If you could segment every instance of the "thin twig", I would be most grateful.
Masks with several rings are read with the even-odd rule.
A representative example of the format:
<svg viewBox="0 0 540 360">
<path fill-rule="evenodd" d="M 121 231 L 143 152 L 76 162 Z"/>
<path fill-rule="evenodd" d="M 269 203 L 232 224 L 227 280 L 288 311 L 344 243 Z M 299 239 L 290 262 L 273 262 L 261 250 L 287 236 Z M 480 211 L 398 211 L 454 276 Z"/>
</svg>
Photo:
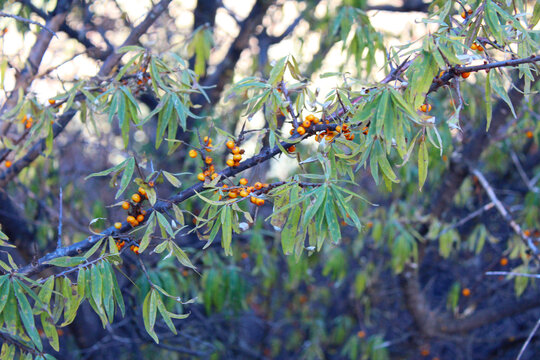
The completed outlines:
<svg viewBox="0 0 540 360">
<path fill-rule="evenodd" d="M 536 324 L 523 345 L 516 359 L 516 360 L 520 360 L 526 348 L 532 339 L 532 338 L 540 326 L 540 318 L 539 318 Z"/>
<path fill-rule="evenodd" d="M 513 276 L 531 278 L 540 278 L 540 274 L 531 274 L 521 273 L 502 271 L 489 271 L 485 273 L 486 275 L 499 276 L 503 275 L 504 276 Z"/>
<path fill-rule="evenodd" d="M 26 23 L 37 25 L 51 33 L 52 35 L 58 38 L 57 34 L 51 29 L 45 25 L 38 22 L 26 18 L 11 14 L 5 13 L 4 11 L 0 11 L 0 17 L 7 17 L 12 18 L 18 21 L 20 21 Z"/>
<path fill-rule="evenodd" d="M 58 227 L 58 231 L 57 248 L 61 248 L 62 246 L 62 210 L 63 212 L 62 205 L 63 200 L 62 191 L 62 187 L 60 187 L 59 198 L 59 214 Z"/>
<path fill-rule="evenodd" d="M 517 169 L 519 174 L 523 181 L 526 185 L 530 192 L 531 191 L 537 193 L 539 190 L 531 184 L 531 182 L 525 172 L 521 164 L 517 155 L 514 151 L 511 151 L 511 157 Z"/>
<path fill-rule="evenodd" d="M 480 183 L 492 201 L 499 212 L 503 217 L 509 224 L 514 231 L 529 247 L 535 255 L 538 255 L 538 249 L 534 244 L 530 236 L 526 236 L 519 224 L 516 223 L 501 202 L 497 197 L 493 189 L 488 182 L 481 172 L 477 169 L 472 169 L 472 173 L 477 177 Z"/>
</svg>

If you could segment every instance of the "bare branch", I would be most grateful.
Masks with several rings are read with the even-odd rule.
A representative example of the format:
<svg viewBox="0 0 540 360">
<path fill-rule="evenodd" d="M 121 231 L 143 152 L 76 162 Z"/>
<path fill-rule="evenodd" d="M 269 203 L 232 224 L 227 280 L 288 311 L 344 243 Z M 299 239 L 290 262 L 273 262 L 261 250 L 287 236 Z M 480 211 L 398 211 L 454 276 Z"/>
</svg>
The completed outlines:
<svg viewBox="0 0 540 360">
<path fill-rule="evenodd" d="M 0 11 L 0 17 L 7 17 L 15 19 L 15 20 L 30 24 L 33 24 L 38 26 L 46 30 L 52 35 L 58 38 L 57 34 L 51 29 L 46 25 L 40 23 L 26 18 L 11 14 L 5 13 L 4 11 Z"/>
</svg>

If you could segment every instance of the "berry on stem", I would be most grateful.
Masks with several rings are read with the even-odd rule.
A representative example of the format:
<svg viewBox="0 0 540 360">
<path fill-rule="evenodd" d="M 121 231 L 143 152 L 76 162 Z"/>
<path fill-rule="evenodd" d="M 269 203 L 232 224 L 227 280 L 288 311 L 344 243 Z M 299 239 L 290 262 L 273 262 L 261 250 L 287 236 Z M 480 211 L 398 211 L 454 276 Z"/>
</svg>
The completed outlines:
<svg viewBox="0 0 540 360">
<path fill-rule="evenodd" d="M 192 148 L 189 152 L 189 156 L 192 158 L 196 158 L 197 156 L 197 151 L 193 149 Z"/>
<path fill-rule="evenodd" d="M 130 207 L 131 206 L 129 202 L 125 201 L 122 203 L 122 207 L 124 210 L 128 210 Z"/>
<path fill-rule="evenodd" d="M 136 193 L 137 194 L 133 194 L 131 198 L 133 202 L 138 203 L 141 201 L 141 197 L 140 195 Z"/>
</svg>

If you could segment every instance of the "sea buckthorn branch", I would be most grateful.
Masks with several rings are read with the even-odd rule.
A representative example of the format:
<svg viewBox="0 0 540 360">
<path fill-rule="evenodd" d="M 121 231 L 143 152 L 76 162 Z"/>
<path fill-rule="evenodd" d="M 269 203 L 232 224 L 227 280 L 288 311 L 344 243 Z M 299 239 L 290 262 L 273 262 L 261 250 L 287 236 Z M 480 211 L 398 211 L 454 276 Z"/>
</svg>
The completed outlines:
<svg viewBox="0 0 540 360">
<path fill-rule="evenodd" d="M 45 148 L 46 143 L 46 139 L 42 139 L 34 145 L 24 157 L 16 162 L 9 168 L 0 174 L 0 187 L 4 187 L 7 183 L 41 154 Z M 132 31 L 121 46 L 123 47 L 135 44 L 138 40 L 150 27 L 166 9 L 171 0 L 163 0 L 153 7 L 142 22 L 136 27 Z M 109 74 L 125 53 L 121 53 L 113 52 L 105 61 L 98 73 L 97 77 L 103 77 Z M 78 111 L 71 109 L 60 116 L 59 120 L 53 126 L 53 139 L 62 132 Z M 0 114 L 5 113 L 8 102 L 6 102 L 0 111 Z M 76 95 L 76 99 L 82 99 L 83 94 L 81 93 Z M 2 154 L 4 158 L 6 154 Z"/>
<path fill-rule="evenodd" d="M 428 91 L 428 94 L 436 91 L 441 87 L 449 83 L 449 81 L 456 77 L 462 76 L 465 74 L 469 74 L 472 72 L 476 72 L 484 70 L 488 71 L 491 69 L 516 66 L 522 64 L 540 62 L 540 55 L 531 55 L 530 57 L 517 59 L 507 60 L 479 65 L 454 67 L 445 72 L 441 77 L 434 80 L 431 85 Z"/>
<path fill-rule="evenodd" d="M 4 11 L 0 11 L 0 17 L 7 17 L 15 19 L 15 20 L 30 24 L 33 24 L 38 26 L 49 32 L 52 36 L 54 36 L 58 38 L 57 34 L 50 28 L 47 25 L 39 23 L 39 22 L 19 16 L 11 14 L 5 13 Z"/>
</svg>

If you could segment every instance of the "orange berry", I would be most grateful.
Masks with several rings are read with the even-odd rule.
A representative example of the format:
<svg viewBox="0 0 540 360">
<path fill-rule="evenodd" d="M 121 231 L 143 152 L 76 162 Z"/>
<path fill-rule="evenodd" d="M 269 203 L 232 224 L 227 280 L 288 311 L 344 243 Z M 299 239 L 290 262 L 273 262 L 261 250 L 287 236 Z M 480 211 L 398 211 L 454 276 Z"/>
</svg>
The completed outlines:
<svg viewBox="0 0 540 360">
<path fill-rule="evenodd" d="M 254 185 L 254 187 L 256 190 L 260 190 L 263 186 L 261 182 L 256 182 Z"/>
<path fill-rule="evenodd" d="M 251 203 L 256 204 L 257 204 L 258 197 L 257 199 L 255 196 L 251 196 L 250 201 Z"/>
<path fill-rule="evenodd" d="M 480 45 L 478 45 L 477 48 L 478 51 L 480 52 L 484 51 L 484 48 Z"/>
<path fill-rule="evenodd" d="M 316 117 L 314 117 L 312 121 L 311 119 L 312 124 L 316 125 L 317 124 L 321 121 Z"/>
<path fill-rule="evenodd" d="M 237 145 L 236 147 L 234 147 L 231 151 L 233 155 L 236 155 L 240 153 L 240 149 Z"/>
<path fill-rule="evenodd" d="M 467 16 L 467 14 L 464 10 L 461 14 L 461 16 L 464 20 Z"/>
<path fill-rule="evenodd" d="M 465 72 L 461 74 L 462 78 L 466 79 L 467 78 L 470 76 L 470 72 Z"/>
<path fill-rule="evenodd" d="M 134 216 L 127 216 L 126 221 L 131 224 L 135 222 L 136 220 Z"/>
<path fill-rule="evenodd" d="M 342 131 L 342 128 L 339 124 L 337 127 L 336 125 L 335 131 L 339 133 L 343 132 Z"/>
<path fill-rule="evenodd" d="M 472 9 L 468 9 L 467 12 L 470 16 L 473 12 Z"/>
<path fill-rule="evenodd" d="M 148 184 L 149 187 L 154 187 L 155 183 L 154 181 L 149 181 Z"/>
<path fill-rule="evenodd" d="M 245 190 L 241 190 L 239 194 L 241 197 L 246 197 L 248 196 L 248 192 Z"/>
<path fill-rule="evenodd" d="M 5 164 L 6 168 L 8 168 L 12 166 L 12 162 L 8 160 L 4 162 L 6 163 Z"/>
<path fill-rule="evenodd" d="M 33 123 L 33 121 L 31 117 L 27 120 L 27 121 L 25 125 L 25 128 L 28 129 L 32 127 Z"/>
<path fill-rule="evenodd" d="M 362 330 L 357 332 L 357 337 L 360 338 L 365 338 L 366 334 L 366 332 Z"/>
<path fill-rule="evenodd" d="M 138 190 L 139 194 L 143 196 L 146 196 L 147 194 L 145 189 L 141 187 L 139 187 Z"/>
<path fill-rule="evenodd" d="M 237 193 L 233 191 L 230 191 L 228 194 L 229 197 L 233 199 L 236 198 L 237 198 Z"/>
<path fill-rule="evenodd" d="M 369 128 L 370 127 L 366 126 L 362 129 L 362 133 L 365 135 L 367 135 L 369 130 Z"/>
<path fill-rule="evenodd" d="M 189 157 L 194 158 L 198 157 L 197 156 L 197 151 L 193 149 L 192 148 L 189 152 Z"/>
<path fill-rule="evenodd" d="M 238 167 L 240 163 L 239 161 L 234 161 L 234 165 L 232 166 L 237 167 Z"/>
<path fill-rule="evenodd" d="M 502 266 L 506 266 L 508 263 L 509 262 L 507 258 L 505 257 L 504 257 L 500 259 L 500 265 Z"/>
<path fill-rule="evenodd" d="M 54 105 L 56 102 L 57 101 L 53 99 L 49 99 L 48 101 L 50 105 Z"/>
<path fill-rule="evenodd" d="M 264 205 L 265 201 L 264 199 L 258 198 L 257 201 L 257 205 L 260 206 Z"/>
<path fill-rule="evenodd" d="M 299 133 L 297 134 L 304 135 L 306 131 L 304 127 L 302 126 L 300 126 L 295 130 Z"/>
<path fill-rule="evenodd" d="M 531 233 L 531 231 L 529 230 L 524 230 L 523 233 L 525 236 L 526 237 L 530 237 Z"/>
<path fill-rule="evenodd" d="M 427 104 L 427 112 L 431 111 L 432 107 L 430 104 Z"/>
<path fill-rule="evenodd" d="M 212 145 L 210 144 L 204 149 L 208 152 L 211 152 L 212 150 L 211 146 L 212 148 Z"/>
<path fill-rule="evenodd" d="M 468 288 L 464 288 L 462 291 L 462 295 L 466 297 L 470 296 L 471 294 L 471 290 Z"/>
<path fill-rule="evenodd" d="M 139 247 L 137 246 L 133 246 L 132 251 L 136 254 L 138 255 L 139 254 L 138 249 L 139 251 Z"/>
<path fill-rule="evenodd" d="M 309 128 L 311 126 L 311 122 L 309 120 L 305 120 L 302 122 L 302 126 L 305 128 Z"/>
<path fill-rule="evenodd" d="M 212 142 L 211 138 L 210 138 L 207 136 L 206 135 L 203 139 L 203 142 L 206 144 L 211 144 L 211 140 Z"/>
<path fill-rule="evenodd" d="M 213 180 L 219 175 L 216 173 L 212 173 L 211 178 L 211 180 Z"/>
<path fill-rule="evenodd" d="M 125 210 L 128 210 L 130 207 L 130 203 L 126 201 L 125 200 L 122 204 L 122 208 Z"/>
<path fill-rule="evenodd" d="M 317 118 L 312 114 L 310 114 L 306 116 L 305 119 L 306 120 L 312 122 Z"/>
<path fill-rule="evenodd" d="M 445 73 L 444 69 L 443 71 L 440 71 L 439 76 L 440 79 Z"/>
<path fill-rule="evenodd" d="M 140 222 L 144 221 L 144 215 L 140 214 L 141 215 L 138 215 L 136 219 L 137 219 L 138 222 Z"/>
<path fill-rule="evenodd" d="M 245 252 L 244 251 L 241 255 L 241 258 L 245 260 L 246 259 L 248 258 L 248 254 Z"/>
<path fill-rule="evenodd" d="M 532 131 L 531 132 L 530 130 L 526 132 L 526 137 L 529 139 L 533 138 L 534 135 Z"/>
<path fill-rule="evenodd" d="M 146 211 L 145 210 L 141 210 L 141 214 L 144 215 L 146 215 Z"/>
<path fill-rule="evenodd" d="M 290 135 L 293 135 L 295 130 L 294 128 L 289 131 Z"/>
<path fill-rule="evenodd" d="M 139 203 L 141 200 L 141 196 L 138 194 L 133 194 L 131 198 L 135 203 Z"/>
<path fill-rule="evenodd" d="M 430 351 L 428 347 L 425 347 L 421 349 L 421 352 L 420 352 L 422 356 L 428 356 L 430 353 Z"/>
<path fill-rule="evenodd" d="M 200 181 L 204 181 L 205 180 L 205 176 L 204 173 L 200 173 L 197 175 L 197 179 Z"/>
<path fill-rule="evenodd" d="M 349 128 L 347 124 L 343 124 L 342 126 L 342 130 L 345 132 L 349 130 Z"/>
<path fill-rule="evenodd" d="M 211 157 L 207 156 L 205 159 L 205 163 L 209 165 L 212 163 L 213 159 Z"/>
<path fill-rule="evenodd" d="M 241 161 L 242 157 L 242 155 L 238 154 L 234 155 L 233 154 L 233 159 L 236 163 L 237 162 Z"/>
<path fill-rule="evenodd" d="M 234 166 L 234 160 L 232 159 L 228 159 L 226 162 L 227 166 L 231 167 Z"/>
<path fill-rule="evenodd" d="M 422 106 L 421 104 L 420 111 L 423 112 L 427 112 L 427 106 L 428 105 L 424 104 Z"/>
<path fill-rule="evenodd" d="M 246 185 L 248 184 L 248 180 L 245 178 L 241 178 L 239 181 L 240 184 L 245 186 Z"/>
<path fill-rule="evenodd" d="M 227 148 L 232 150 L 235 146 L 235 142 L 231 140 L 230 140 L 226 142 L 226 146 Z"/>
<path fill-rule="evenodd" d="M 476 50 L 478 49 L 478 45 L 475 43 L 474 43 L 470 46 L 471 50 Z"/>
<path fill-rule="evenodd" d="M 139 225 L 139 222 L 136 220 L 130 224 L 134 227 L 135 227 Z"/>
<path fill-rule="evenodd" d="M 295 152 L 296 148 L 295 145 L 290 146 L 287 150 L 291 153 L 294 152 Z"/>
<path fill-rule="evenodd" d="M 116 229 L 121 229 L 122 225 L 122 223 L 120 222 L 116 222 L 115 221 L 114 226 Z"/>
</svg>

